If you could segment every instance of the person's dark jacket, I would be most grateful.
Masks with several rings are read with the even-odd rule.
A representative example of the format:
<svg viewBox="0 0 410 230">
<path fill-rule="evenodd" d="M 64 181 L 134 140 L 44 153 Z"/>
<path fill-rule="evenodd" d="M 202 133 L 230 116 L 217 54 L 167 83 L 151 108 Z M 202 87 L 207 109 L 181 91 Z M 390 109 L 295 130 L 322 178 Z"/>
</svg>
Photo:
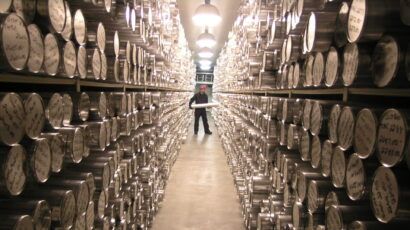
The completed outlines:
<svg viewBox="0 0 410 230">
<path fill-rule="evenodd" d="M 200 94 L 202 93 L 197 93 L 190 99 L 189 106 L 191 108 L 192 108 L 191 106 L 193 103 L 194 102 L 197 104 L 204 104 L 208 103 L 208 98 L 207 94 L 204 93 Z M 204 107 L 203 109 L 205 110 Z"/>
</svg>

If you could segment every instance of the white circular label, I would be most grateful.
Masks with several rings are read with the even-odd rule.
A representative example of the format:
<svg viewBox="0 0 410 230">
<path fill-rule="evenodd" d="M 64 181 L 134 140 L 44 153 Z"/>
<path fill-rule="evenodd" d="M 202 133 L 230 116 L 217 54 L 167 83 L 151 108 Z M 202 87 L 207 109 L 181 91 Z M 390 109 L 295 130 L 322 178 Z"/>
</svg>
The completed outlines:
<svg viewBox="0 0 410 230">
<path fill-rule="evenodd" d="M 114 38 L 114 52 L 116 57 L 120 56 L 119 55 L 120 49 L 120 44 L 119 35 L 118 31 L 115 31 Z"/>
<path fill-rule="evenodd" d="M 321 155 L 321 172 L 324 177 L 329 177 L 331 172 L 331 161 L 334 149 L 333 151 L 333 148 L 332 143 L 328 140 L 327 140 L 323 142 L 323 143 Z"/>
<path fill-rule="evenodd" d="M 340 213 L 339 214 L 339 210 L 335 207 L 337 206 L 331 206 L 328 210 L 326 214 L 326 229 L 333 230 L 338 230 L 343 229 L 344 224 Z"/>
<path fill-rule="evenodd" d="M 20 145 L 14 145 L 10 150 L 7 155 L 7 159 L 3 166 L 5 184 L 7 188 L 11 195 L 16 196 L 20 194 L 23 190 L 26 182 L 26 175 L 25 170 L 26 154 L 24 148 Z"/>
<path fill-rule="evenodd" d="M 28 70 L 34 73 L 38 73 L 41 69 L 43 65 L 44 57 L 44 47 L 43 38 L 41 32 L 38 27 L 34 24 L 32 24 L 27 27 L 29 33 L 30 41 L 30 51 L 29 58 L 27 64 Z"/>
<path fill-rule="evenodd" d="M 92 58 L 92 69 L 94 77 L 96 80 L 100 79 L 101 69 L 101 57 L 99 52 L 98 49 L 94 49 L 93 55 Z"/>
<path fill-rule="evenodd" d="M 103 93 L 100 93 L 98 100 L 98 109 L 99 115 L 101 118 L 105 118 L 107 115 L 107 102 L 108 104 L 106 94 L 102 92 Z"/>
<path fill-rule="evenodd" d="M 60 52 L 58 44 L 57 39 L 53 34 L 47 34 L 44 41 L 45 48 L 44 65 L 45 70 L 47 74 L 52 76 L 57 75 L 60 62 Z"/>
<path fill-rule="evenodd" d="M 299 63 L 295 63 L 294 65 L 293 74 L 293 88 L 297 88 L 299 86 L 300 76 L 300 67 Z"/>
<path fill-rule="evenodd" d="M 345 154 L 343 150 L 339 147 L 336 147 L 333 154 L 331 162 L 331 176 L 333 184 L 336 188 L 340 188 L 344 187 L 345 181 L 346 163 Z"/>
<path fill-rule="evenodd" d="M 314 135 L 319 135 L 322 127 L 322 107 L 319 101 L 314 101 L 311 109 L 310 126 L 310 130 L 313 136 Z"/>
<path fill-rule="evenodd" d="M 387 223 L 396 217 L 399 201 L 399 188 L 396 177 L 392 171 L 388 168 L 381 166 L 375 172 L 373 181 L 371 189 L 371 203 L 373 212 L 376 218 L 383 223 Z M 406 202 L 405 200 L 401 202 Z"/>
<path fill-rule="evenodd" d="M 25 117 L 26 115 L 24 110 L 24 106 L 20 96 L 14 93 L 7 93 L 2 99 L 0 103 L 0 141 L 7 145 L 11 145 L 19 143 L 23 137 L 25 132 Z"/>
<path fill-rule="evenodd" d="M 307 184 L 306 186 L 307 180 L 303 172 L 299 171 L 298 170 L 297 179 L 297 194 L 300 202 L 303 202 L 305 200 L 306 194 Z"/>
<path fill-rule="evenodd" d="M 393 109 L 388 109 L 382 114 L 380 121 L 376 147 L 377 148 L 378 158 L 382 165 L 389 167 L 393 167 L 402 160 L 407 140 L 406 141 L 407 131 L 408 127 L 405 118 L 400 111 Z"/>
<path fill-rule="evenodd" d="M 97 213 L 97 214 L 100 218 L 104 217 L 105 213 L 106 204 L 107 202 L 106 197 L 105 190 L 102 190 L 100 193 L 98 200 Z"/>
<path fill-rule="evenodd" d="M 27 136 L 31 138 L 37 138 L 41 133 L 44 126 L 45 120 L 45 110 L 43 102 L 41 97 L 37 94 L 32 92 L 24 102 L 24 109 L 26 114 L 25 117 L 26 122 L 25 131 Z"/>
<path fill-rule="evenodd" d="M 74 228 L 77 229 L 86 229 L 86 218 L 85 214 L 79 214 L 81 215 L 77 215 L 75 221 Z"/>
<path fill-rule="evenodd" d="M 347 31 L 348 39 L 351 43 L 355 42 L 359 40 L 364 26 L 366 15 L 367 17 L 366 7 L 367 1 L 365 0 L 353 0 L 351 4 L 350 11 L 348 17 L 348 26 Z"/>
<path fill-rule="evenodd" d="M 343 84 L 346 86 L 351 86 L 354 82 L 356 78 L 358 66 L 359 64 L 359 51 L 358 47 L 356 43 L 348 43 L 345 47 L 343 55 L 343 70 L 342 74 Z"/>
<path fill-rule="evenodd" d="M 307 51 L 309 52 L 313 50 L 314 48 L 316 36 L 316 15 L 312 12 L 309 17 L 306 29 L 307 30 L 305 34 L 307 34 L 307 36 L 305 38 Z"/>
<path fill-rule="evenodd" d="M 8 62 L 11 67 L 16 70 L 20 70 L 24 69 L 27 63 L 30 53 L 30 41 L 28 32 L 24 22 L 17 14 L 11 13 L 6 18 L 3 22 L 2 27 L 2 34 L 1 32 L 2 40 L 2 45 L 3 51 L 6 56 Z"/>
<path fill-rule="evenodd" d="M 316 53 L 314 62 L 313 67 L 313 86 L 317 87 L 321 86 L 322 82 L 323 82 L 324 66 L 324 59 L 322 53 Z"/>
<path fill-rule="evenodd" d="M 87 52 L 85 47 L 81 46 L 78 48 L 77 61 L 77 66 L 79 74 L 81 79 L 85 79 L 87 76 Z"/>
<path fill-rule="evenodd" d="M 83 181 L 85 183 L 81 183 L 79 186 L 79 190 L 76 198 L 77 202 L 77 213 L 82 213 L 86 212 L 87 207 L 89 200 L 89 192 L 87 184 Z"/>
<path fill-rule="evenodd" d="M 72 120 L 73 114 L 73 102 L 71 96 L 68 94 L 64 94 L 62 98 L 63 110 L 63 125 L 66 126 L 70 126 Z"/>
<path fill-rule="evenodd" d="M 68 77 L 72 78 L 75 75 L 77 67 L 77 59 L 76 48 L 73 42 L 70 41 L 65 44 L 64 48 L 63 61 L 65 69 L 65 73 Z"/>
<path fill-rule="evenodd" d="M 311 164 L 313 168 L 319 168 L 321 161 L 321 145 L 322 145 L 319 137 L 318 136 L 314 136 L 312 137 L 311 150 Z"/>
<path fill-rule="evenodd" d="M 71 189 L 69 193 L 66 193 L 61 206 L 61 213 L 60 222 L 62 226 L 66 227 L 71 226 L 74 221 L 75 216 L 76 212 L 76 204 L 74 195 Z"/>
<path fill-rule="evenodd" d="M 61 95 L 57 93 L 56 93 L 51 96 L 51 97 L 46 108 L 46 117 L 48 121 L 53 128 L 56 128 L 61 127 L 64 114 L 63 113 L 63 99 Z"/>
<path fill-rule="evenodd" d="M 73 161 L 75 162 L 79 162 L 82 160 L 84 149 L 84 135 L 81 129 L 77 128 L 79 129 L 75 129 L 73 136 L 72 143 L 72 153 Z"/>
<path fill-rule="evenodd" d="M 325 70 L 325 82 L 326 86 L 331 87 L 335 85 L 338 79 L 339 59 L 338 53 L 336 49 L 333 47 L 331 47 L 327 55 Z"/>
<path fill-rule="evenodd" d="M 54 0 L 52 1 L 48 1 L 48 10 L 50 21 L 54 29 L 57 33 L 61 33 L 63 30 L 65 26 L 66 22 L 66 16 L 65 1 L 63 0 Z"/>
<path fill-rule="evenodd" d="M 378 43 L 374 50 L 372 60 L 372 66 L 373 80 L 374 84 L 378 87 L 385 87 L 389 85 L 393 81 L 397 73 L 397 69 L 399 68 L 400 60 L 399 62 L 400 54 L 399 47 L 395 39 L 389 36 L 384 36 Z"/>
<path fill-rule="evenodd" d="M 338 144 L 343 150 L 347 150 L 348 149 L 352 146 L 354 131 L 355 118 L 351 107 L 345 106 L 342 110 L 339 119 L 337 128 Z"/>
<path fill-rule="evenodd" d="M 33 157 L 34 161 L 34 166 L 33 170 L 35 174 L 36 178 L 38 182 L 43 183 L 47 181 L 49 177 L 50 173 L 51 163 L 51 158 L 50 147 L 47 139 L 44 138 L 36 140 L 36 145 L 35 150 L 32 157 Z"/>
<path fill-rule="evenodd" d="M 299 149 L 302 160 L 307 161 L 311 159 L 310 152 L 310 147 L 311 149 L 310 142 L 310 136 L 308 132 L 309 131 L 301 131 L 300 149 Z"/>
<path fill-rule="evenodd" d="M 377 134 L 377 119 L 373 113 L 370 109 L 362 109 L 358 114 L 356 121 L 354 132 L 354 147 L 355 151 L 361 158 L 365 159 L 372 155 L 374 151 L 376 142 Z"/>
<path fill-rule="evenodd" d="M 107 78 L 107 74 L 108 68 L 107 70 L 108 66 L 106 54 L 101 52 L 100 54 L 101 62 L 101 72 L 100 76 L 101 80 L 106 80 Z"/>
<path fill-rule="evenodd" d="M 88 204 L 87 210 L 86 213 L 86 229 L 93 229 L 94 225 L 95 212 L 94 211 L 95 207 L 94 206 L 94 202 L 92 201 L 91 200 Z"/>
<path fill-rule="evenodd" d="M 318 208 L 318 196 L 317 185 L 315 181 L 311 180 L 308 187 L 308 198 L 307 205 L 309 212 L 314 213 L 315 213 Z"/>
<path fill-rule="evenodd" d="M 71 14 L 71 10 L 69 5 L 68 2 L 65 2 L 66 14 L 66 23 L 64 28 L 62 32 L 61 31 L 61 36 L 62 36 L 64 40 L 69 41 L 71 40 L 73 32 L 73 19 Z"/>
<path fill-rule="evenodd" d="M 309 87 L 313 85 L 313 72 L 314 56 L 309 54 L 305 62 L 304 69 L 305 67 L 305 80 L 304 85 L 305 87 Z"/>
<path fill-rule="evenodd" d="M 97 40 L 98 48 L 103 52 L 105 51 L 106 41 L 106 33 L 105 28 L 102 22 L 98 24 L 97 33 Z"/>
<path fill-rule="evenodd" d="M 337 104 L 333 106 L 331 110 L 330 115 L 328 122 L 328 127 L 329 139 L 331 143 L 337 143 L 338 138 L 337 137 L 337 133 L 338 121 L 340 116 L 341 110 L 341 106 Z"/>
<path fill-rule="evenodd" d="M 349 158 L 346 170 L 346 188 L 348 196 L 353 200 L 357 200 L 361 199 L 364 193 L 365 187 L 365 173 L 364 166 L 361 159 L 359 157 L 356 153 L 352 155 Z"/>
<path fill-rule="evenodd" d="M 75 36 L 77 43 L 81 45 L 85 45 L 86 43 L 86 37 L 87 33 L 86 28 L 86 24 L 84 16 L 80 8 L 75 12 L 74 19 L 74 23 L 73 21 L 74 26 L 74 30 Z"/>
<path fill-rule="evenodd" d="M 304 100 L 303 110 L 302 125 L 305 130 L 309 130 L 310 128 L 311 111 L 312 109 L 312 101 L 310 100 Z"/>
<path fill-rule="evenodd" d="M 62 139 L 61 134 L 57 134 L 52 136 L 50 137 L 52 138 L 48 138 L 51 152 L 52 155 L 51 156 L 52 161 L 51 162 L 51 171 L 57 173 L 61 171 L 62 166 L 64 158 L 64 143 Z"/>
</svg>

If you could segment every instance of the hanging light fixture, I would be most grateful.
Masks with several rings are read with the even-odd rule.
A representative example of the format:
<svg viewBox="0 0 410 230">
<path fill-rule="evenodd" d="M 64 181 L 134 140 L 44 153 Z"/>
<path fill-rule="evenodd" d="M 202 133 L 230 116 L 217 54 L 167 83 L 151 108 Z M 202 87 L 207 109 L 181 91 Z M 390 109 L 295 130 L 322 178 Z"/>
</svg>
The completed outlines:
<svg viewBox="0 0 410 230">
<path fill-rule="evenodd" d="M 200 48 L 204 47 L 208 47 L 211 48 L 215 46 L 216 45 L 216 41 L 214 36 L 208 32 L 208 28 L 206 28 L 204 33 L 203 33 L 200 35 L 199 36 L 196 42 L 196 43 Z"/>
<path fill-rule="evenodd" d="M 222 19 L 219 13 L 219 11 L 215 6 L 210 3 L 210 0 L 205 0 L 205 3 L 201 5 L 197 8 L 193 17 L 192 18 L 194 23 L 198 26 L 207 26 L 212 27 L 218 25 L 221 21 Z"/>
<path fill-rule="evenodd" d="M 199 48 L 198 55 L 201 58 L 212 58 L 214 54 L 213 55 L 213 51 L 210 48 L 206 47 L 204 47 L 200 49 Z"/>
</svg>

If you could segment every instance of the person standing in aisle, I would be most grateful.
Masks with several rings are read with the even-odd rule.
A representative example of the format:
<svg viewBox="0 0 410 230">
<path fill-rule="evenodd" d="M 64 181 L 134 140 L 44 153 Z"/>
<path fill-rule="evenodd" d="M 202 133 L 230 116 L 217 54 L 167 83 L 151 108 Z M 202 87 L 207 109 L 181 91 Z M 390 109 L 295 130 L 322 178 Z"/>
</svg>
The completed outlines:
<svg viewBox="0 0 410 230">
<path fill-rule="evenodd" d="M 211 135 L 213 133 L 209 130 L 209 126 L 207 118 L 206 109 L 204 108 L 199 108 L 195 109 L 195 117 L 194 130 L 194 134 L 197 135 L 198 134 L 199 122 L 199 118 L 202 117 L 203 124 L 205 132 L 205 134 Z M 190 100 L 189 104 L 189 108 L 192 109 L 192 103 L 195 101 L 196 104 L 204 104 L 208 103 L 208 97 L 206 93 L 206 89 L 207 89 L 206 85 L 201 85 L 200 87 L 200 91 L 193 96 Z"/>
</svg>

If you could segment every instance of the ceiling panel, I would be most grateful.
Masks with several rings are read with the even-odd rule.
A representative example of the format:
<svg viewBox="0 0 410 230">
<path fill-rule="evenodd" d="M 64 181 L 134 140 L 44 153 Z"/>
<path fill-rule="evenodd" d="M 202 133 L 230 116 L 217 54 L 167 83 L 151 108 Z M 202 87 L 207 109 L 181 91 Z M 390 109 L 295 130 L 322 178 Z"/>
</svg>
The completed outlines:
<svg viewBox="0 0 410 230">
<path fill-rule="evenodd" d="M 215 5 L 218 9 L 222 18 L 222 22 L 216 27 L 209 29 L 209 32 L 213 34 L 218 42 L 217 46 L 213 48 L 216 54 L 212 60 L 215 62 L 217 56 L 227 40 L 229 31 L 231 31 L 234 22 L 238 14 L 239 5 L 241 1 L 239 0 L 211 0 L 211 4 Z M 178 6 L 180 12 L 182 25 L 183 25 L 189 46 L 192 51 L 196 51 L 198 47 L 197 47 L 195 42 L 197 38 L 205 29 L 197 26 L 193 24 L 192 20 L 192 16 L 193 16 L 197 7 L 204 3 L 204 0 L 177 0 Z M 195 60 L 199 60 L 197 56 L 195 56 Z"/>
</svg>

